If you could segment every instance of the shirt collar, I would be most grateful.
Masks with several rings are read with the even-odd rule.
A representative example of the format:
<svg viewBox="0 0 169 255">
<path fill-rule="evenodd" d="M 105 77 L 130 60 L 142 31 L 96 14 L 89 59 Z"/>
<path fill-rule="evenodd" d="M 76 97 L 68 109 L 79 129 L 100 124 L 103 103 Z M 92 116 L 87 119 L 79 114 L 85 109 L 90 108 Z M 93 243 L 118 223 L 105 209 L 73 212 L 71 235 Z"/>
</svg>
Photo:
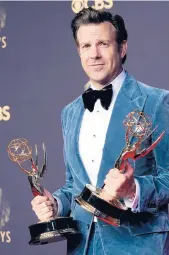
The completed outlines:
<svg viewBox="0 0 169 255">
<path fill-rule="evenodd" d="M 108 85 L 112 84 L 113 92 L 113 94 L 114 96 L 118 94 L 121 88 L 126 76 L 126 71 L 125 73 L 124 68 L 121 73 L 114 79 L 108 84 Z M 96 90 L 96 89 L 92 84 L 92 82 L 90 87 L 94 90 Z"/>
</svg>

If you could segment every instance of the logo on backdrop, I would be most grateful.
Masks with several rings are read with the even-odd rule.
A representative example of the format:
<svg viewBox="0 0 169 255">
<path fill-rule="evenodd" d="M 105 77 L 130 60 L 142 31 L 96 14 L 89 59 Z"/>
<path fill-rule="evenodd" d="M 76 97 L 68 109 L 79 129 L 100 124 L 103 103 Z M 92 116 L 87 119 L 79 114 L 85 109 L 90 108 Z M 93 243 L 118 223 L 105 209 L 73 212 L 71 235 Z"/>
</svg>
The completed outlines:
<svg viewBox="0 0 169 255">
<path fill-rule="evenodd" d="M 5 199 L 3 195 L 3 192 L 1 188 L 0 189 L 0 243 L 10 243 L 11 241 L 11 235 L 10 231 L 7 231 L 3 230 L 6 225 L 8 222 L 10 218 L 10 208 L 8 203 Z"/>
<path fill-rule="evenodd" d="M 5 27 L 7 14 L 6 13 L 5 9 L 2 7 L 0 7 L 0 48 L 1 48 L 3 49 L 7 47 L 7 40 L 6 35 L 5 37 L 2 33 L 3 28 Z"/>
<path fill-rule="evenodd" d="M 77 13 L 83 9 L 84 8 L 92 7 L 93 8 L 97 10 L 100 10 L 104 8 L 107 9 L 109 9 L 113 7 L 113 0 L 92 0 L 94 1 L 86 0 L 72 0 L 72 8 L 73 12 Z"/>
<path fill-rule="evenodd" d="M 10 116 L 11 117 L 9 110 L 10 112 L 10 107 L 8 106 L 0 106 L 0 121 L 6 121 L 10 120 Z"/>
</svg>

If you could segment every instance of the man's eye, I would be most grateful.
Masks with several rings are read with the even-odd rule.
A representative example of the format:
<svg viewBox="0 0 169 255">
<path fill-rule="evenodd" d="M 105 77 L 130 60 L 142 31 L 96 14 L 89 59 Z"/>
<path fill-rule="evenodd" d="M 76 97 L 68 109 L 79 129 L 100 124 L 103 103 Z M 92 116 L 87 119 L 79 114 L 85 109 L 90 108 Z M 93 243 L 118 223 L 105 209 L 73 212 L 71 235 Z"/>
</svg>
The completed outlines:
<svg viewBox="0 0 169 255">
<path fill-rule="evenodd" d="M 100 46 L 104 46 L 107 47 L 108 45 L 108 43 L 102 42 L 101 41 Z"/>
<path fill-rule="evenodd" d="M 91 46 L 88 44 L 82 46 L 83 49 L 88 48 Z"/>
</svg>

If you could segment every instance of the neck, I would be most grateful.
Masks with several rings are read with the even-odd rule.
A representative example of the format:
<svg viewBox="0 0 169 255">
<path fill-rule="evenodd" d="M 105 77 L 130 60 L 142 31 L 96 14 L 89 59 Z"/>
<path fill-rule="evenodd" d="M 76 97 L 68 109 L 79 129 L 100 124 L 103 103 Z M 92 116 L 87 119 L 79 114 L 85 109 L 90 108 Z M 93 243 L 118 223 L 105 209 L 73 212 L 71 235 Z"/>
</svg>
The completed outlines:
<svg viewBox="0 0 169 255">
<path fill-rule="evenodd" d="M 95 88 L 99 90 L 100 89 L 101 89 L 105 86 L 109 84 L 111 82 L 122 72 L 123 68 L 122 67 L 112 76 L 110 77 L 112 78 L 109 78 L 105 81 L 106 80 L 100 81 L 99 82 L 91 79 L 90 81 Z"/>
</svg>

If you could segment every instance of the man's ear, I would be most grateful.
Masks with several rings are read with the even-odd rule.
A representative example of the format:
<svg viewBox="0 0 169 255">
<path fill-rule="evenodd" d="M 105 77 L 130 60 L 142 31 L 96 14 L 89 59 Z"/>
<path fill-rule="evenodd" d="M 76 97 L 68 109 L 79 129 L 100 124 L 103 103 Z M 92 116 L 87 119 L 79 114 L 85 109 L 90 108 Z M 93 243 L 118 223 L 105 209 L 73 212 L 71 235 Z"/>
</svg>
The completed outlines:
<svg viewBox="0 0 169 255">
<path fill-rule="evenodd" d="M 120 48 L 120 52 L 121 60 L 126 54 L 127 56 L 127 51 L 128 45 L 126 40 L 125 40 L 121 43 Z"/>
</svg>

